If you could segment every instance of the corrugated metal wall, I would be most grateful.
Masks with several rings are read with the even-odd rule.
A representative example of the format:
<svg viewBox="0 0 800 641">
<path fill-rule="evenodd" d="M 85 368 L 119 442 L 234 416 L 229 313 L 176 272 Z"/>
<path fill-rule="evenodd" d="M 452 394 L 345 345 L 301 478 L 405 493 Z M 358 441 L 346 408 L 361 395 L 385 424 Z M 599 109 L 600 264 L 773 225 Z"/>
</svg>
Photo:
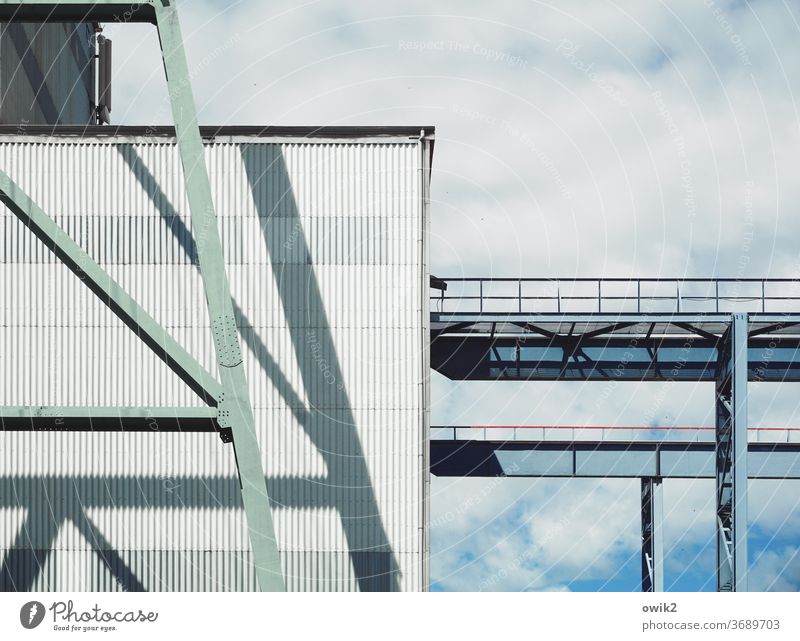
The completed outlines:
<svg viewBox="0 0 800 641">
<path fill-rule="evenodd" d="M 27 125 L 48 124 L 63 124 L 84 125 L 93 121 L 94 70 L 93 59 L 93 29 L 87 24 L 14 24 L 0 24 L 0 124 L 19 126 L 21 134 Z"/>
<path fill-rule="evenodd" d="M 401 137 L 371 141 L 234 140 L 207 145 L 206 151 L 233 294 L 237 306 L 251 393 L 288 584 L 294 590 L 423 590 L 426 421 L 426 307 L 427 277 L 422 142 Z M 252 589 L 254 584 L 232 450 L 212 434 L 0 433 L 0 536 L 4 589 Z M 169 140 L 0 138 L 0 165 L 209 370 L 216 371 L 212 340 L 199 277 L 177 149 Z M 0 218 L 0 405 L 200 405 L 200 401 L 5 209 Z"/>
</svg>

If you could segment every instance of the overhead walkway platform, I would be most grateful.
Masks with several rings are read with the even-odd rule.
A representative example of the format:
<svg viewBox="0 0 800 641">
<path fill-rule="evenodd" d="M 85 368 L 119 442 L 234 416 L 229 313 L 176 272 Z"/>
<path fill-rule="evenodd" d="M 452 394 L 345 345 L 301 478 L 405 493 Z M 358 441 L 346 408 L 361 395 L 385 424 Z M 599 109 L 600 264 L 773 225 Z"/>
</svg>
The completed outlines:
<svg viewBox="0 0 800 641">
<path fill-rule="evenodd" d="M 640 478 L 642 486 L 642 590 L 654 592 L 663 588 L 662 481 L 671 478 L 715 478 L 715 520 L 717 524 L 717 590 L 740 591 L 747 590 L 747 485 L 749 479 L 800 480 L 800 445 L 796 430 L 778 426 L 770 436 L 748 428 L 747 389 L 748 382 L 800 382 L 800 283 L 792 279 L 574 279 L 432 278 L 430 303 L 431 367 L 453 381 L 619 381 L 714 382 L 716 426 L 700 429 L 688 440 L 654 428 L 621 428 L 581 425 L 567 438 L 551 438 L 554 427 L 502 426 L 433 428 L 430 451 L 431 473 L 441 476 L 478 476 Z"/>
</svg>

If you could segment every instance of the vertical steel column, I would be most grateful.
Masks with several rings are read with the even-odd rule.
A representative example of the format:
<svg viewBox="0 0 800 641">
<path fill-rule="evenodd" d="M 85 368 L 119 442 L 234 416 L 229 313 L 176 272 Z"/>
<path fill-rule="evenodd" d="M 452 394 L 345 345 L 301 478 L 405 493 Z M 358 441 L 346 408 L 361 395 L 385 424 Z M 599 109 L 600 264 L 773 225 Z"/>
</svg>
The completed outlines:
<svg viewBox="0 0 800 641">
<path fill-rule="evenodd" d="M 716 489 L 717 533 L 717 591 L 747 591 L 747 446 L 747 386 L 748 364 L 747 357 L 748 319 L 747 314 L 732 314 L 730 327 L 723 339 L 720 355 L 716 392 Z"/>
<path fill-rule="evenodd" d="M 224 261 L 210 185 L 191 87 L 190 76 L 184 51 L 175 0 L 160 0 L 154 4 L 166 75 L 190 209 L 193 233 L 211 321 L 223 392 L 218 400 L 219 426 L 231 428 L 255 569 L 261 590 L 280 591 L 285 590 L 272 516 L 244 368 L 238 332 Z"/>
<path fill-rule="evenodd" d="M 662 528 L 663 518 L 663 484 L 661 478 L 653 477 L 642 477 L 641 482 L 641 521 L 642 543 L 642 592 L 661 592 L 664 588 L 664 567 L 663 532 Z"/>
</svg>

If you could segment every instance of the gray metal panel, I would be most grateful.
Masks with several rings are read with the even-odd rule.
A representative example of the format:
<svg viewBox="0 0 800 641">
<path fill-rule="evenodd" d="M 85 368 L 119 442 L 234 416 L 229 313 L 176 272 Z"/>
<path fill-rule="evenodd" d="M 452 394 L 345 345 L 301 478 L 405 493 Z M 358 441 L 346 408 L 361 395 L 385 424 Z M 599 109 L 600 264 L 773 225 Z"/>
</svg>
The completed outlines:
<svg viewBox="0 0 800 641">
<path fill-rule="evenodd" d="M 14 24 L 0 24 L 0 124 L 16 126 L 17 134 L 23 134 L 30 125 L 76 124 L 83 125 L 93 122 L 94 73 L 92 36 L 94 31 L 89 24 Z"/>
<path fill-rule="evenodd" d="M 533 450 L 521 457 L 517 452 L 497 451 L 497 457 L 502 467 L 509 475 L 532 476 L 536 477 L 551 476 L 558 477 L 562 476 L 568 477 L 573 475 L 573 453 L 569 451 L 545 451 Z"/>
<path fill-rule="evenodd" d="M 661 474 L 666 477 L 681 477 L 690 478 L 695 477 L 714 478 L 714 467 L 713 446 L 710 451 L 685 451 L 667 450 L 661 452 L 660 467 Z"/>
<path fill-rule="evenodd" d="M 787 451 L 779 452 L 770 452 L 750 451 L 748 455 L 748 478 L 776 479 L 795 478 L 800 478 L 800 453 Z"/>
<path fill-rule="evenodd" d="M 595 451 L 589 450 L 577 449 L 575 453 L 576 459 L 576 476 L 613 477 L 633 477 L 658 476 L 657 457 L 656 452 L 652 451 L 636 449 L 632 446 L 623 453 L 600 450 Z"/>
</svg>

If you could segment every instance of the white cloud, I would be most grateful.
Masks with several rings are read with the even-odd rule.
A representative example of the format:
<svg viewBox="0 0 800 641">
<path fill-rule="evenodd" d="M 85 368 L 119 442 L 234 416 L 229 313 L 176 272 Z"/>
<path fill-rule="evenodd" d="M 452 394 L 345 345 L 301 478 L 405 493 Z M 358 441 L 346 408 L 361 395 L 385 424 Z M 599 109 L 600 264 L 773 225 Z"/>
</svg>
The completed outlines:
<svg viewBox="0 0 800 641">
<path fill-rule="evenodd" d="M 758 230 L 749 269 L 786 274 L 796 253 L 788 239 L 775 237 L 777 223 L 786 224 L 799 188 L 791 175 L 798 142 L 798 119 L 793 93 L 797 88 L 797 62 L 785 54 L 797 36 L 786 6 L 737 7 L 720 1 L 711 8 L 695 1 L 659 5 L 634 2 L 597 4 L 504 2 L 485 4 L 403 2 L 360 6 L 341 1 L 297 5 L 248 1 L 237 3 L 194 2 L 181 13 L 203 121 L 224 124 L 434 123 L 438 130 L 434 185 L 434 233 L 452 246 L 433 255 L 435 269 L 444 273 L 595 275 L 731 273 L 736 270 L 740 254 L 743 181 L 755 181 Z M 170 121 L 153 32 L 112 28 L 118 54 L 116 117 L 120 122 Z M 658 90 L 686 146 L 697 207 L 694 217 L 688 217 L 678 151 L 652 94 Z M 607 84 L 618 90 L 626 106 L 608 96 Z M 571 43 L 572 58 L 565 56 L 564 41 Z M 718 7 L 726 21 L 721 24 L 713 9 Z"/>
<path fill-rule="evenodd" d="M 638 482 L 623 480 L 574 480 L 570 481 L 511 479 L 466 479 L 457 481 L 438 479 L 434 482 L 432 501 L 434 514 L 431 532 L 434 549 L 431 560 L 435 582 L 439 587 L 461 590 L 538 590 L 565 589 L 568 582 L 576 578 L 608 580 L 613 578 L 621 562 L 639 549 Z"/>
<path fill-rule="evenodd" d="M 749 576 L 749 591 L 800 591 L 800 549 L 795 546 L 787 546 L 779 550 L 772 550 L 766 551 L 757 558 Z"/>
</svg>

